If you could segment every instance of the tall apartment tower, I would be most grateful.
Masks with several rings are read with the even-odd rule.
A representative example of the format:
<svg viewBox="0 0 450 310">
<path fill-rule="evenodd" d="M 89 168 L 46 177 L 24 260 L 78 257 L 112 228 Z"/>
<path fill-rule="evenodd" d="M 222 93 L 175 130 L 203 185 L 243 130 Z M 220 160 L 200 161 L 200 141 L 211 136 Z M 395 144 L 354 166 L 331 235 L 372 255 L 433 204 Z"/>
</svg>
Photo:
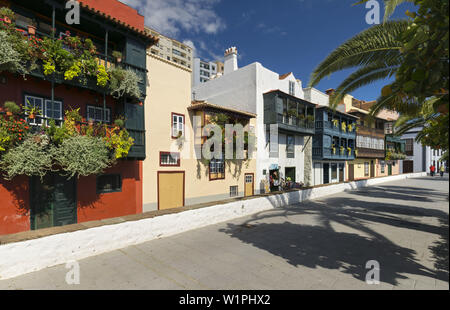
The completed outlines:
<svg viewBox="0 0 450 310">
<path fill-rule="evenodd" d="M 210 80 L 223 75 L 225 67 L 224 63 L 220 61 L 208 62 L 204 61 L 199 58 L 195 58 L 193 66 L 192 83 L 193 87 L 197 86 Z M 237 57 L 236 60 L 237 62 Z"/>
<path fill-rule="evenodd" d="M 159 57 L 167 61 L 169 61 L 179 65 L 185 68 L 192 70 L 193 66 L 193 49 L 189 46 L 181 42 L 163 35 L 156 31 L 150 28 L 146 28 L 147 32 L 148 32 L 155 37 L 159 38 L 159 42 L 155 45 L 150 48 L 150 53 Z"/>
</svg>

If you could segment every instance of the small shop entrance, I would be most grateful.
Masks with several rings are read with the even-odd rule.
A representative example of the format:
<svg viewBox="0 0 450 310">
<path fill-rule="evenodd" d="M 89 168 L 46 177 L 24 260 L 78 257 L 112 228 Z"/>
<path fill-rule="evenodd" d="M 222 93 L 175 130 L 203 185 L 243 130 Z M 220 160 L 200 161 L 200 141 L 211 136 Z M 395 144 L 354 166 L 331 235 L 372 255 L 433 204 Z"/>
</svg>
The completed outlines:
<svg viewBox="0 0 450 310">
<path fill-rule="evenodd" d="M 270 189 L 271 192 L 278 192 L 280 189 L 280 182 L 281 182 L 280 178 L 279 169 L 269 170 Z"/>
<path fill-rule="evenodd" d="M 36 177 L 31 178 L 30 184 L 31 194 L 31 229 L 34 230 L 51 227 L 68 225 L 77 223 L 76 190 L 76 178 L 67 179 L 66 177 L 53 173 L 47 175 L 42 178 Z"/>
</svg>

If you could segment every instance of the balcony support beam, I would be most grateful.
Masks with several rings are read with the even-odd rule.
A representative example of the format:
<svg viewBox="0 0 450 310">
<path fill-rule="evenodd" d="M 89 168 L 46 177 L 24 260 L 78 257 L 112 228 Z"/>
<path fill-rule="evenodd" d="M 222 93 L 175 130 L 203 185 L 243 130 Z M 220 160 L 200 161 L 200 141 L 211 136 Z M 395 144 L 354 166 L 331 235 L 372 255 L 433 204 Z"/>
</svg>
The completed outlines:
<svg viewBox="0 0 450 310">
<path fill-rule="evenodd" d="M 56 16 L 56 12 L 55 3 L 52 3 L 52 39 L 55 39 L 55 30 Z M 55 94 L 54 95 L 55 82 L 55 78 L 53 73 L 53 77 L 51 81 L 51 99 L 52 109 L 54 104 L 54 100 Z"/>
</svg>

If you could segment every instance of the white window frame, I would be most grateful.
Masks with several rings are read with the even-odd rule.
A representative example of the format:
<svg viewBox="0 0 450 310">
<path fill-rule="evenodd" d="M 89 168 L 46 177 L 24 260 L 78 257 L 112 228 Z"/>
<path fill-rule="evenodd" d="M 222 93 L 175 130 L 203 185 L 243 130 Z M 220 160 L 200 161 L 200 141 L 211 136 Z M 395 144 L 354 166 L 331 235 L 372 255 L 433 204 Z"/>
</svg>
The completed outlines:
<svg viewBox="0 0 450 310">
<path fill-rule="evenodd" d="M 171 124 L 172 124 L 171 130 L 172 138 L 176 138 L 179 136 L 179 132 L 182 132 L 182 136 L 186 135 L 185 134 L 185 127 L 184 129 L 185 123 L 185 117 L 186 116 L 174 113 L 172 115 L 172 120 Z"/>
<path fill-rule="evenodd" d="M 239 195 L 239 187 L 237 186 L 230 186 L 230 197 L 238 197 Z"/>
<path fill-rule="evenodd" d="M 86 119 L 87 121 L 102 122 L 111 123 L 111 109 L 107 107 L 105 111 L 103 107 L 102 107 L 90 105 L 87 105 L 86 110 Z M 96 111 L 100 111 L 103 119 L 104 113 L 102 112 L 106 111 L 106 120 L 100 119 L 95 118 L 96 112 Z M 94 110 L 94 118 L 91 118 L 89 112 L 91 111 L 89 110 Z"/>
<path fill-rule="evenodd" d="M 29 106 L 28 100 L 31 99 L 36 100 L 40 100 L 41 102 L 40 106 L 38 107 L 42 114 L 34 119 L 25 118 L 30 125 L 41 126 L 44 124 L 48 126 L 49 120 L 54 120 L 63 121 L 63 109 L 62 102 L 57 100 L 53 101 L 54 104 L 58 104 L 60 109 L 60 117 L 58 118 L 50 117 L 47 113 L 47 104 L 52 102 L 50 99 L 46 99 L 42 97 L 40 97 L 29 95 L 25 95 L 25 107 Z M 24 114 L 28 115 L 28 112 Z"/>
<path fill-rule="evenodd" d="M 289 81 L 289 94 L 295 96 L 295 82 L 291 81 Z"/>
</svg>

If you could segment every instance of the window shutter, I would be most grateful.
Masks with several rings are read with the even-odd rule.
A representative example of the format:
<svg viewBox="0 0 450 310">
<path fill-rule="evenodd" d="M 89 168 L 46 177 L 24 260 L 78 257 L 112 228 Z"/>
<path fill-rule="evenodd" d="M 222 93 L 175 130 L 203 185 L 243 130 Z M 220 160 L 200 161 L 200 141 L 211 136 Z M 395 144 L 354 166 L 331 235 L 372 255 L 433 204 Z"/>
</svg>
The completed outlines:
<svg viewBox="0 0 450 310">
<path fill-rule="evenodd" d="M 145 159 L 145 132 L 144 111 L 144 107 L 136 104 L 125 103 L 125 108 L 126 128 L 134 140 L 134 144 L 130 151 L 128 156 L 132 158 Z"/>
</svg>

